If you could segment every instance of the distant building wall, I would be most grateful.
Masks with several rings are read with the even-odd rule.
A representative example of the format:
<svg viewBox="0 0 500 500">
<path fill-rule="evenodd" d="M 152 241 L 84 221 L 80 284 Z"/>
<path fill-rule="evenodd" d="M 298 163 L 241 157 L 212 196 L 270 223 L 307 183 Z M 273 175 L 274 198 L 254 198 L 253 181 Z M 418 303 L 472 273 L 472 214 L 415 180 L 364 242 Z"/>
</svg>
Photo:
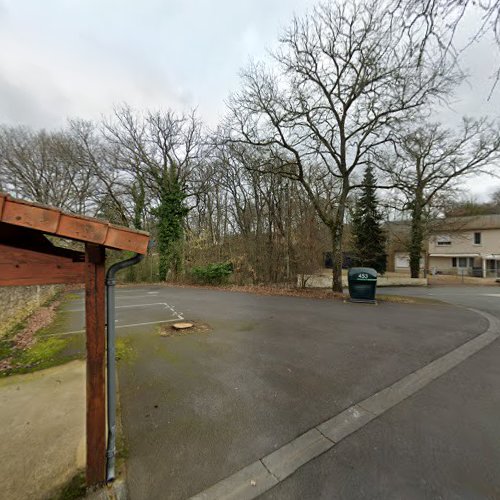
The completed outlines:
<svg viewBox="0 0 500 500">
<path fill-rule="evenodd" d="M 429 253 L 457 255 L 469 255 L 476 254 L 477 256 L 493 254 L 500 254 L 500 228 L 498 229 L 481 229 L 458 231 L 438 234 L 431 238 L 429 245 Z M 480 242 L 475 244 L 474 236 L 475 232 L 479 234 Z"/>
<path fill-rule="evenodd" d="M 467 275 L 481 277 L 500 277 L 500 228 L 482 227 L 486 224 L 477 223 L 477 228 L 439 232 L 430 239 L 429 246 L 429 269 L 431 273 Z M 485 222 L 491 222 L 491 217 Z"/>
<path fill-rule="evenodd" d="M 17 324 L 25 319 L 35 310 L 45 302 L 55 295 L 61 287 L 57 285 L 50 285 L 48 286 L 31 286 L 9 287 L 0 287 L 0 337 L 3 336 Z"/>
<path fill-rule="evenodd" d="M 408 252 L 395 252 L 392 256 L 392 271 L 396 272 L 409 273 L 410 271 L 410 257 Z M 425 266 L 425 253 L 422 252 L 420 260 L 420 270 L 423 270 Z"/>
</svg>

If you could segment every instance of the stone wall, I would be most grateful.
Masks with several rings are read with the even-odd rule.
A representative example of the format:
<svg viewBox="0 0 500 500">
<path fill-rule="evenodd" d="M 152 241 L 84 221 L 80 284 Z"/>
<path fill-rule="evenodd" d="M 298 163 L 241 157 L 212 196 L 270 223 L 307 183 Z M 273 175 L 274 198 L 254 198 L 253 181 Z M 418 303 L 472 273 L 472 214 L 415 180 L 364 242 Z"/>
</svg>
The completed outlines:
<svg viewBox="0 0 500 500">
<path fill-rule="evenodd" d="M 47 286 L 31 286 L 9 287 L 0 287 L 0 336 L 1 338 L 17 324 L 22 321 L 41 305 L 52 297 L 61 289 L 61 285 L 51 285 Z"/>
</svg>

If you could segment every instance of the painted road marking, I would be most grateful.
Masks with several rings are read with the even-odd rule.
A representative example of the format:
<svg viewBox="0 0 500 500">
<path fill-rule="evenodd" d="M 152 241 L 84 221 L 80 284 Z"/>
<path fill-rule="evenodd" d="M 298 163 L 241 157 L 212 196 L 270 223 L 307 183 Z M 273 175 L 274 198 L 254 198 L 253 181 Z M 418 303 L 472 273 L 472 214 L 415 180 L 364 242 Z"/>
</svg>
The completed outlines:
<svg viewBox="0 0 500 500">
<path fill-rule="evenodd" d="M 157 303 L 139 304 L 123 305 L 119 306 L 115 306 L 115 309 L 124 308 L 124 309 L 129 308 L 145 307 L 159 305 L 163 305 L 169 308 L 170 308 L 167 303 L 161 302 L 163 303 Z M 80 308 L 78 309 L 69 309 L 63 310 L 66 312 L 81 312 L 85 311 L 85 308 Z"/>
<path fill-rule="evenodd" d="M 350 407 L 339 414 L 311 429 L 282 447 L 194 496 L 190 500 L 208 500 L 253 499 L 270 489 L 304 465 L 333 447 L 340 441 L 403 401 L 500 337 L 500 320 L 489 314 L 474 309 L 470 309 L 489 320 L 489 327 L 485 332 L 380 391 Z"/>
<path fill-rule="evenodd" d="M 139 323 L 122 325 L 116 325 L 115 327 L 116 329 L 149 325 L 160 324 L 179 321 L 185 319 L 182 317 L 167 320 L 163 320 L 148 322 Z M 42 337 L 61 336 L 81 333 L 85 333 L 85 329 L 80 329 L 82 330 L 77 330 L 59 333 L 41 335 L 37 337 Z"/>
<path fill-rule="evenodd" d="M 122 308 L 141 307 L 159 305 L 163 305 L 165 309 L 169 309 L 174 317 L 174 318 L 166 320 L 162 320 L 146 322 L 128 324 L 115 326 L 116 329 L 143 326 L 158 324 L 168 323 L 177 321 L 184 320 L 182 313 L 178 313 L 174 308 L 167 303 L 153 303 L 149 304 L 141 304 L 122 306 L 116 306 L 116 308 Z M 85 332 L 85 329 L 78 330 L 70 331 L 60 333 L 56 333 L 44 335 L 40 335 L 39 337 L 45 337 L 60 336 L 76 334 Z M 69 312 L 83 312 L 85 309 L 79 309 L 77 310 L 66 310 Z"/>
<path fill-rule="evenodd" d="M 146 299 L 151 298 L 145 295 L 116 295 L 116 299 L 118 300 L 129 299 Z"/>
<path fill-rule="evenodd" d="M 492 293 L 490 294 L 480 294 L 483 296 L 496 297 L 500 297 L 500 294 L 496 294 Z"/>
</svg>

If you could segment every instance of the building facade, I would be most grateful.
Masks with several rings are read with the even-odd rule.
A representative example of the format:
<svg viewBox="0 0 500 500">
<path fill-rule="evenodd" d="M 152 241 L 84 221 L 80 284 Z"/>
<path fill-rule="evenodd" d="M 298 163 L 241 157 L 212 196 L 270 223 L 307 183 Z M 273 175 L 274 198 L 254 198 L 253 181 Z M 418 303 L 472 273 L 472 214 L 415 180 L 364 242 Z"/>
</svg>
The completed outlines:
<svg viewBox="0 0 500 500">
<path fill-rule="evenodd" d="M 450 218 L 439 222 L 433 230 L 428 242 L 428 255 L 427 268 L 431 274 L 450 274 L 494 278 L 500 277 L 500 214 Z"/>
</svg>

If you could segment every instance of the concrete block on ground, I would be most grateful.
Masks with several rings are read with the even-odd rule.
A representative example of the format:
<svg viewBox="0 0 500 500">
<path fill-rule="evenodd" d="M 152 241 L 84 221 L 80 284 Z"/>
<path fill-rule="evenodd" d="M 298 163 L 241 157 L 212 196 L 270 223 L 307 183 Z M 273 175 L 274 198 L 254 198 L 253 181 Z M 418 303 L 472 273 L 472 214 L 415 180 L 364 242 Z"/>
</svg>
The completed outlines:
<svg viewBox="0 0 500 500">
<path fill-rule="evenodd" d="M 206 490 L 193 497 L 192 500 L 247 500 L 255 498 L 279 482 L 264 466 L 261 461 L 256 461 Z"/>
<path fill-rule="evenodd" d="M 338 442 L 347 436 L 365 425 L 376 416 L 356 405 L 354 405 L 344 411 L 318 426 L 319 431 L 334 442 Z"/>
<path fill-rule="evenodd" d="M 282 480 L 293 473 L 301 466 L 331 448 L 334 443 L 325 437 L 316 429 L 310 430 L 279 449 L 263 458 L 262 461 L 269 471 L 280 480 Z"/>
</svg>

